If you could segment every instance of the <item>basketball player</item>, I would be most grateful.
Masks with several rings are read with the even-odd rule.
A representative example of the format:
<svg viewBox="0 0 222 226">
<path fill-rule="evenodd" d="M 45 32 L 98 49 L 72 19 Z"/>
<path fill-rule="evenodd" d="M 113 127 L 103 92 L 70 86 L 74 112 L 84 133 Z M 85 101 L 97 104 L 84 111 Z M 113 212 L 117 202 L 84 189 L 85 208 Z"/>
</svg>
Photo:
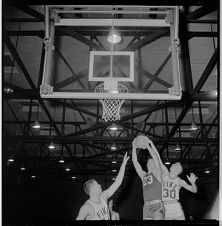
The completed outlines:
<svg viewBox="0 0 222 226">
<path fill-rule="evenodd" d="M 137 158 L 136 149 L 137 147 L 136 142 L 139 136 L 135 138 L 132 144 L 133 148 L 132 153 L 132 160 L 137 173 L 141 179 L 142 180 L 143 192 L 144 201 L 143 212 L 143 220 L 163 220 L 164 218 L 164 210 L 163 205 L 161 199 L 161 179 L 162 181 L 161 171 L 158 159 L 155 153 L 150 146 L 147 139 L 146 145 L 142 148 L 147 148 L 151 155 L 153 159 L 149 159 L 147 162 L 147 168 L 148 172 L 147 172 L 143 170 L 138 162 Z"/>
<path fill-rule="evenodd" d="M 111 197 L 121 184 L 123 180 L 126 165 L 129 158 L 126 153 L 125 153 L 121 167 L 115 181 L 107 190 L 103 191 L 102 192 L 101 185 L 97 183 L 94 179 L 89 180 L 84 183 L 84 188 L 85 192 L 89 195 L 89 198 L 80 209 L 77 217 L 76 220 L 110 220 L 109 210 L 107 204 L 107 199 Z"/>
<path fill-rule="evenodd" d="M 111 199 L 108 203 L 108 205 L 110 213 L 110 219 L 113 220 L 120 220 L 119 213 L 118 213 L 112 209 L 113 205 L 113 199 Z"/>
<path fill-rule="evenodd" d="M 155 152 L 160 164 L 162 172 L 162 199 L 165 209 L 165 216 L 164 220 L 185 220 L 185 218 L 183 210 L 179 201 L 179 192 L 181 188 L 182 187 L 190 191 L 191 192 L 196 193 L 197 191 L 196 181 L 198 177 L 194 176 L 196 175 L 192 173 L 187 177 L 188 181 L 189 179 L 190 185 L 179 177 L 183 170 L 181 163 L 179 162 L 174 163 L 170 168 L 170 170 L 168 170 L 166 166 L 163 164 L 158 152 L 152 141 L 149 138 L 148 141 L 151 146 L 151 147 Z"/>
</svg>

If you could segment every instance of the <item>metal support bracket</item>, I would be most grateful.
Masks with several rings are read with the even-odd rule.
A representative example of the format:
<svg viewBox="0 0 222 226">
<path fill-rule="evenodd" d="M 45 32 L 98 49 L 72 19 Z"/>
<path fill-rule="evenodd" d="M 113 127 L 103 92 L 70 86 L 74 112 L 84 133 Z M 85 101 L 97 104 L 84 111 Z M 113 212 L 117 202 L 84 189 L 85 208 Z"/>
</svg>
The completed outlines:
<svg viewBox="0 0 222 226">
<path fill-rule="evenodd" d="M 51 11 L 50 16 L 50 18 L 54 20 L 55 23 L 59 23 L 60 21 L 60 17 L 58 15 L 57 11 L 54 9 L 49 10 Z"/>
</svg>

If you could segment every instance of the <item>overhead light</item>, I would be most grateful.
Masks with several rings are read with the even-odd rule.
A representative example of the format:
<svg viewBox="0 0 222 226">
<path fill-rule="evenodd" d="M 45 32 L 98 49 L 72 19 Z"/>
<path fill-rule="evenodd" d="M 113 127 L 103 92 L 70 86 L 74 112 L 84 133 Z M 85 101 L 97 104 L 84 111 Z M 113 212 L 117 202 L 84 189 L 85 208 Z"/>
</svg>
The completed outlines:
<svg viewBox="0 0 222 226">
<path fill-rule="evenodd" d="M 112 178 L 112 179 L 114 182 L 116 178 Z"/>
<path fill-rule="evenodd" d="M 177 142 L 176 148 L 173 150 L 177 151 L 181 151 L 181 148 Z"/>
<path fill-rule="evenodd" d="M 4 92 L 8 94 L 11 93 L 15 92 L 14 91 L 14 89 L 8 86 L 7 86 L 5 87 L 4 88 Z"/>
<path fill-rule="evenodd" d="M 190 128 L 190 131 L 194 131 L 198 130 L 198 128 L 196 124 L 195 124 L 193 120 Z"/>
<path fill-rule="evenodd" d="M 65 161 L 62 156 L 59 160 L 60 163 L 64 163 Z"/>
<path fill-rule="evenodd" d="M 116 169 L 112 169 L 112 172 L 117 172 L 117 170 Z"/>
<path fill-rule="evenodd" d="M 11 155 L 8 160 L 8 162 L 14 162 L 14 159 Z"/>
<path fill-rule="evenodd" d="M 166 165 L 170 165 L 171 164 L 169 160 L 167 158 L 164 164 Z"/>
<path fill-rule="evenodd" d="M 31 178 L 36 178 L 36 176 L 34 175 L 32 175 Z"/>
<path fill-rule="evenodd" d="M 122 41 L 120 40 L 122 39 L 120 34 L 117 30 L 113 29 L 114 30 L 110 31 L 107 37 L 107 42 L 108 42 L 112 44 L 116 44 Z"/>
<path fill-rule="evenodd" d="M 207 174 L 211 173 L 210 172 L 209 168 L 208 170 L 207 168 L 204 173 Z"/>
<path fill-rule="evenodd" d="M 117 162 L 118 161 L 114 160 L 110 163 L 115 164 L 117 164 Z"/>
<path fill-rule="evenodd" d="M 27 169 L 23 166 L 21 166 L 20 169 L 21 171 L 25 171 Z"/>
<path fill-rule="evenodd" d="M 76 177 L 74 176 L 72 176 L 72 179 L 76 179 Z"/>
<path fill-rule="evenodd" d="M 117 150 L 117 148 L 115 144 L 114 142 L 113 145 L 109 148 L 113 151 Z"/>
<path fill-rule="evenodd" d="M 66 171 L 70 171 L 70 168 L 68 167 L 64 170 Z"/>
<path fill-rule="evenodd" d="M 218 94 L 217 90 L 212 90 L 211 92 L 211 96 L 216 97 L 218 96 Z"/>
<path fill-rule="evenodd" d="M 117 131 L 118 129 L 117 125 L 114 123 L 109 127 L 109 130 L 113 131 Z"/>
<path fill-rule="evenodd" d="M 50 150 L 56 149 L 55 148 L 55 146 L 53 142 L 51 142 L 48 147 Z"/>
<path fill-rule="evenodd" d="M 32 128 L 37 130 L 41 128 L 41 124 L 37 121 L 35 121 L 32 127 Z"/>
</svg>

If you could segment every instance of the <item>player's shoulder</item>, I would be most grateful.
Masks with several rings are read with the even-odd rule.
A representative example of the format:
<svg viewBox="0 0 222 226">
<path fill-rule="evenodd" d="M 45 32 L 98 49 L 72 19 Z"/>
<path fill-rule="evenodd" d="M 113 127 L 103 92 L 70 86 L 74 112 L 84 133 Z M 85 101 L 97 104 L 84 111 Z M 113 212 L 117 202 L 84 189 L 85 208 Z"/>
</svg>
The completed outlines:
<svg viewBox="0 0 222 226">
<path fill-rule="evenodd" d="M 80 211 L 79 215 L 82 216 L 83 216 L 84 219 L 88 219 L 89 217 L 91 218 L 93 216 L 94 212 L 93 207 L 90 203 L 88 199 L 82 206 L 80 209 Z"/>
<path fill-rule="evenodd" d="M 89 200 L 88 200 L 83 204 L 84 205 L 80 208 L 86 211 L 90 211 L 92 208 L 92 206 Z"/>
<path fill-rule="evenodd" d="M 184 187 L 185 184 L 187 184 L 185 180 L 184 180 L 179 177 L 176 178 L 178 178 L 177 181 L 180 187 Z"/>
</svg>

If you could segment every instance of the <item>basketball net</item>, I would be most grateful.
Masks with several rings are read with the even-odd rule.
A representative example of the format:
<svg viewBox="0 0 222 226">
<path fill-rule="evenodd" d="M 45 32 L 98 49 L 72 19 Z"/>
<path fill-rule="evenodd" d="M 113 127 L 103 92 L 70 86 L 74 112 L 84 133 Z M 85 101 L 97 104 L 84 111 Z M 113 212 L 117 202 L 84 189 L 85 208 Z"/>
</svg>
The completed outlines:
<svg viewBox="0 0 222 226">
<path fill-rule="evenodd" d="M 99 99 L 99 100 L 103 107 L 103 112 L 102 119 L 104 119 L 106 121 L 115 121 L 120 119 L 120 109 L 125 100 L 119 99 Z M 118 85 L 117 82 L 114 78 L 111 78 L 109 77 L 102 83 L 95 87 L 95 92 L 98 93 L 115 93 L 118 97 L 118 93 L 128 93 L 128 88 L 125 86 L 119 83 Z"/>
</svg>

